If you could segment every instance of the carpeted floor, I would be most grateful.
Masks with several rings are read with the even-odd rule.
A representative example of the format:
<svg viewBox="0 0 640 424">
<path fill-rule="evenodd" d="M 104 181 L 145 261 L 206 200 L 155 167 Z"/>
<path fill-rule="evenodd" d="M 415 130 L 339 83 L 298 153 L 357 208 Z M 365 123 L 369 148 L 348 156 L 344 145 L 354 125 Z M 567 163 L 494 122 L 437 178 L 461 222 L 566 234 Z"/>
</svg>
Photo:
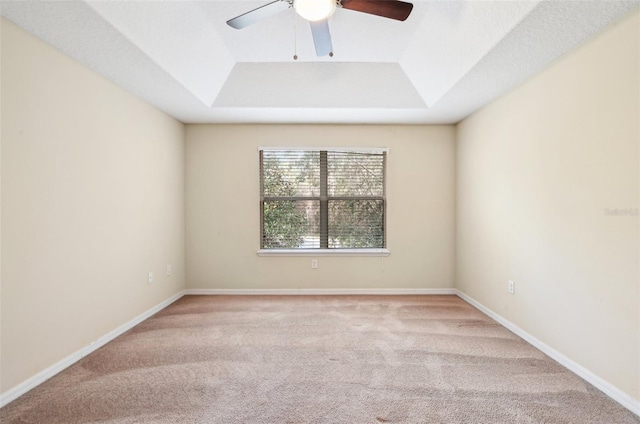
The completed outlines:
<svg viewBox="0 0 640 424">
<path fill-rule="evenodd" d="M 187 296 L 0 410 L 0 423 L 66 424 L 79 423 L 414 423 L 640 423 L 638 418 L 608 397 L 460 299 L 454 296 Z"/>
</svg>

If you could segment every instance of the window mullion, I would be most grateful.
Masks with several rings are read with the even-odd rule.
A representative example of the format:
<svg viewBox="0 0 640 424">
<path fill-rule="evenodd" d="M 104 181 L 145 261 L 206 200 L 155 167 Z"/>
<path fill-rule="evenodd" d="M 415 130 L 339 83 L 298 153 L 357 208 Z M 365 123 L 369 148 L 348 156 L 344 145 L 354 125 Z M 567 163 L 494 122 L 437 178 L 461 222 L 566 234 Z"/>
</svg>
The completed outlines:
<svg viewBox="0 0 640 424">
<path fill-rule="evenodd" d="M 327 173 L 328 175 L 327 151 L 320 151 L 320 248 L 324 249 L 328 248 L 328 183 Z"/>
</svg>

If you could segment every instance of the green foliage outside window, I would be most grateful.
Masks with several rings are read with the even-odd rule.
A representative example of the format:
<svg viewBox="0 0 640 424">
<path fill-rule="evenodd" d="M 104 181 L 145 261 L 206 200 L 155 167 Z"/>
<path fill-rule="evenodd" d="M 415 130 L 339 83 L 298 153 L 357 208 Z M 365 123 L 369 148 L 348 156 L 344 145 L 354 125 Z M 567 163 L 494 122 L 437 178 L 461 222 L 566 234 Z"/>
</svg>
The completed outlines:
<svg viewBox="0 0 640 424">
<path fill-rule="evenodd" d="M 263 210 L 263 248 L 296 248 L 303 243 L 303 237 L 308 230 L 307 214 L 302 210 L 296 207 L 296 201 L 269 201 L 264 203 Z M 263 178 L 264 190 L 274 196 L 283 197 L 290 197 L 296 195 L 295 185 L 284 178 L 284 173 L 277 162 L 270 162 L 269 166 L 265 166 L 263 172 Z"/>
<path fill-rule="evenodd" d="M 382 155 L 335 152 L 325 152 L 326 166 L 320 164 L 320 152 L 316 151 L 265 151 L 263 155 L 262 168 L 263 200 L 263 249 L 319 248 L 321 243 L 320 224 L 320 207 L 321 203 L 320 182 L 323 178 L 326 185 L 325 194 L 328 200 L 324 200 L 327 213 L 327 227 L 324 245 L 330 248 L 385 248 L 384 231 L 384 167 Z"/>
</svg>

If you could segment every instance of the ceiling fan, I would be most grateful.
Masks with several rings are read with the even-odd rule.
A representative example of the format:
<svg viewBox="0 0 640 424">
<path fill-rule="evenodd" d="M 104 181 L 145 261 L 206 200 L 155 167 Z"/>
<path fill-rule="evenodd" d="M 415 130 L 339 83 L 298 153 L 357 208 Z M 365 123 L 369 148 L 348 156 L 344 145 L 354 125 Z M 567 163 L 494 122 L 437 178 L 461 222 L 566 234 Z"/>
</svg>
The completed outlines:
<svg viewBox="0 0 640 424">
<path fill-rule="evenodd" d="M 336 8 L 342 8 L 375 15 L 400 21 L 406 20 L 413 8 L 413 4 L 397 0 L 277 0 L 226 21 L 228 25 L 236 29 L 241 29 L 261 20 L 275 15 L 292 7 L 303 18 L 309 21 L 314 41 L 317 56 L 334 56 L 328 22 L 329 17 L 335 12 Z"/>
</svg>

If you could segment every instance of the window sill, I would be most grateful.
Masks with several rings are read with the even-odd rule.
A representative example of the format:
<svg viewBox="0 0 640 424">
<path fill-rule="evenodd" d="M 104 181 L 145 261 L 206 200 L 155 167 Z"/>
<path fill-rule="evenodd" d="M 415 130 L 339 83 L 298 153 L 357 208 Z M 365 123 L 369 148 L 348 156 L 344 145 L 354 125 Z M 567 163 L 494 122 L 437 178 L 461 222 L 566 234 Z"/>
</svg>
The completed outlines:
<svg viewBox="0 0 640 424">
<path fill-rule="evenodd" d="M 313 256 L 317 257 L 322 256 L 366 256 L 381 257 L 390 255 L 390 251 L 387 249 L 261 249 L 257 251 L 257 256 Z"/>
</svg>

